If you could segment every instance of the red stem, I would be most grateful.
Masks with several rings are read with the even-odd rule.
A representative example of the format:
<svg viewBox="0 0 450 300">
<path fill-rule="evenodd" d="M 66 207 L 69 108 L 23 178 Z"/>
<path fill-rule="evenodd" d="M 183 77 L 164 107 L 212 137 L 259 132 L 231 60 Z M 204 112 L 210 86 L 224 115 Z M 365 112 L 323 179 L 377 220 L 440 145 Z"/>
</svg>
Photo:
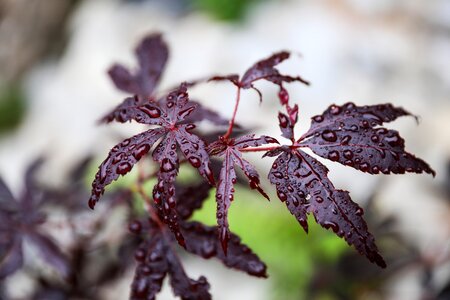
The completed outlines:
<svg viewBox="0 0 450 300">
<path fill-rule="evenodd" d="M 259 147 L 255 147 L 239 148 L 238 150 L 241 152 L 255 152 L 270 151 L 280 147 L 278 144 L 277 146 Z M 294 149 L 305 147 L 296 143 L 290 146 L 289 147 L 289 148 Z"/>
<path fill-rule="evenodd" d="M 237 112 L 240 100 L 240 95 L 241 87 L 238 87 L 237 92 L 236 101 L 232 117 L 229 122 L 229 126 L 227 131 L 225 135 L 223 137 L 226 141 L 230 135 L 231 135 L 235 121 L 235 119 Z"/>
<path fill-rule="evenodd" d="M 280 146 L 271 146 L 269 147 L 255 147 L 239 148 L 238 150 L 241 152 L 255 152 L 266 151 L 270 151 L 275 149 L 279 147 Z"/>
</svg>

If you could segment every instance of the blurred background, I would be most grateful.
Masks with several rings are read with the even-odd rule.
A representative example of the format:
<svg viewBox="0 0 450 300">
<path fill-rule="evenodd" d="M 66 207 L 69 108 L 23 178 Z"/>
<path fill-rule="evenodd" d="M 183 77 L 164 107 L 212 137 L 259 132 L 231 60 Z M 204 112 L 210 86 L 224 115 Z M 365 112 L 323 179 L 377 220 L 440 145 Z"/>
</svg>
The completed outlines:
<svg viewBox="0 0 450 300">
<path fill-rule="evenodd" d="M 279 68 L 286 73 L 301 76 L 313 83 L 308 87 L 293 84 L 288 86 L 291 96 L 300 106 L 299 132 L 307 130 L 311 116 L 322 112 L 328 105 L 352 101 L 359 105 L 390 102 L 420 116 L 419 126 L 412 118 L 403 118 L 387 126 L 400 131 L 406 142 L 406 149 L 430 163 L 438 175 L 372 176 L 329 162 L 330 176 L 337 187 L 349 190 L 354 201 L 365 207 L 369 228 L 388 264 L 387 270 L 378 269 L 329 232 L 314 225 L 307 236 L 282 204 L 275 198 L 269 203 L 244 188 L 238 190 L 230 214 L 231 228 L 268 264 L 269 280 L 261 280 L 224 268 L 221 263 L 185 256 L 186 272 L 193 276 L 204 275 L 210 280 L 213 299 L 450 299 L 450 2 L 446 0 L 320 0 L 316 1 L 288 0 L 0 0 L 0 174 L 15 195 L 23 189 L 23 175 L 28 165 L 39 156 L 47 157 L 38 179 L 51 187 L 69 185 L 67 176 L 80 160 L 90 155 L 95 159 L 85 179 L 87 188 L 98 164 L 112 146 L 124 137 L 142 130 L 140 125 L 130 124 L 97 125 L 97 119 L 121 102 L 126 95 L 116 90 L 105 71 L 115 62 L 136 66 L 133 50 L 142 37 L 151 32 L 162 32 L 170 48 L 170 58 L 160 86 L 164 90 L 182 81 L 201 78 L 215 74 L 241 73 L 258 60 L 284 48 L 295 54 Z M 257 132 L 279 137 L 276 118 L 278 107 L 277 88 L 269 84 L 260 84 L 265 97 L 262 105 L 252 92 L 244 93 L 237 118 L 241 124 L 255 128 Z M 205 105 L 230 117 L 234 103 L 234 88 L 226 84 L 209 84 L 196 87 L 190 93 Z M 29 299 L 37 285 L 29 272 L 19 271 L 1 284 L 5 299 Z M 133 271 L 127 271 L 121 278 L 104 287 L 99 295 L 100 299 L 127 299 Z M 214 225 L 215 205 L 212 197 L 194 217 Z M 261 176 L 265 177 L 272 161 L 256 155 L 248 158 L 259 166 Z M 84 220 L 98 218 L 101 211 L 90 212 L 87 206 L 81 210 Z M 71 241 L 56 232 L 53 238 L 69 249 Z M 27 269 L 40 270 L 46 266 L 36 265 L 32 257 L 26 261 Z M 165 286 L 159 299 L 173 299 L 170 288 Z M 53 211 L 53 219 L 63 221 L 64 217 Z M 267 180 L 263 185 L 270 190 Z"/>
</svg>

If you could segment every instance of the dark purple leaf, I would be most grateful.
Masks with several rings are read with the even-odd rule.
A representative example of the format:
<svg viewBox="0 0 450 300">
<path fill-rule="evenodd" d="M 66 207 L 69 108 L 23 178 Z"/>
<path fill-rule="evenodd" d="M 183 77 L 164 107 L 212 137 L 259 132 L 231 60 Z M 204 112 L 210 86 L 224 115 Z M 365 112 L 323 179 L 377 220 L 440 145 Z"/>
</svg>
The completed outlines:
<svg viewBox="0 0 450 300">
<path fill-rule="evenodd" d="M 14 197 L 9 189 L 6 185 L 2 178 L 0 178 L 0 215 L 3 211 L 6 215 L 17 210 L 17 203 L 14 198 Z"/>
<path fill-rule="evenodd" d="M 321 115 L 312 118 L 312 125 L 301 144 L 310 148 L 317 154 L 323 157 L 371 174 L 377 174 L 381 172 L 385 174 L 401 174 L 408 172 L 435 174 L 426 162 L 405 151 L 404 140 L 400 137 L 398 132 L 380 127 L 374 128 L 386 122 L 390 122 L 401 116 L 411 115 L 401 108 L 396 108 L 389 104 L 359 107 L 350 102 L 341 106 L 332 105 Z"/>
<path fill-rule="evenodd" d="M 274 67 L 283 61 L 289 58 L 290 52 L 282 51 L 274 54 L 268 58 L 260 61 L 255 64 L 245 72 L 241 79 L 239 84 L 243 88 L 251 88 L 253 82 L 263 79 L 273 82 L 281 87 L 283 82 L 287 82 L 298 81 L 308 85 L 308 82 L 299 77 L 293 77 L 280 74 L 278 70 Z"/>
<path fill-rule="evenodd" d="M 198 183 L 200 184 L 189 186 L 177 186 L 177 194 L 178 192 L 177 201 L 177 207 L 178 215 L 184 220 L 188 219 L 193 213 L 197 209 L 201 208 L 202 204 L 208 197 L 212 186 L 205 182 Z"/>
<path fill-rule="evenodd" d="M 100 165 L 99 170 L 95 176 L 95 180 L 92 184 L 92 193 L 89 202 L 89 206 L 93 209 L 99 198 L 104 193 L 105 187 L 113 181 L 117 179 L 120 175 L 124 175 L 129 172 L 138 161 L 147 153 L 148 153 L 153 145 L 165 132 L 165 128 L 159 128 L 155 129 L 151 129 L 145 132 L 136 135 L 124 141 L 113 147 L 104 162 Z"/>
<path fill-rule="evenodd" d="M 176 209 L 175 186 L 175 179 L 178 173 L 179 163 L 176 151 L 176 141 L 174 132 L 169 132 L 165 138 L 157 147 L 153 153 L 154 160 L 159 162 L 160 168 L 158 175 L 158 183 L 154 186 L 153 193 L 153 198 L 161 219 L 167 224 L 169 228 L 174 234 L 179 244 L 184 247 L 185 243 L 184 239 L 179 230 L 177 210 Z"/>
<path fill-rule="evenodd" d="M 42 258 L 65 278 L 69 277 L 71 270 L 70 263 L 68 259 L 61 251 L 57 245 L 48 237 L 34 230 L 26 232 L 26 236 L 38 250 Z"/>
<path fill-rule="evenodd" d="M 160 291 L 162 286 L 162 284 L 168 270 L 168 265 L 166 257 L 168 250 L 160 233 L 154 231 L 150 239 L 144 241 L 136 251 L 135 254 L 135 258 L 139 264 L 136 268 L 135 275 L 131 287 L 131 291 L 130 300 L 153 300 Z"/>
<path fill-rule="evenodd" d="M 20 235 L 14 235 L 9 232 L 4 232 L 0 231 L 0 280 L 2 280 L 22 267 L 23 263 L 22 238 Z"/>
<path fill-rule="evenodd" d="M 229 238 L 229 228 L 227 214 L 228 214 L 228 210 L 234 198 L 234 190 L 233 186 L 236 181 L 236 176 L 233 161 L 231 157 L 231 151 L 225 151 L 224 159 L 220 174 L 219 180 L 216 192 L 217 212 L 216 217 L 217 215 L 219 237 L 223 250 L 226 255 L 227 249 L 227 245 Z"/>
<path fill-rule="evenodd" d="M 226 76 L 215 76 L 210 78 L 209 81 L 229 81 L 239 88 L 246 89 L 252 89 L 256 91 L 261 103 L 262 99 L 262 95 L 259 89 L 254 86 L 255 81 L 266 80 L 279 86 L 280 90 L 280 100 L 283 104 L 287 104 L 289 99 L 287 92 L 283 87 L 283 82 L 289 83 L 297 81 L 307 85 L 310 83 L 298 76 L 294 77 L 278 73 L 280 72 L 274 67 L 290 57 L 290 52 L 283 51 L 274 54 L 271 56 L 256 63 L 246 71 L 240 80 L 238 75 L 234 74 Z"/>
<path fill-rule="evenodd" d="M 125 99 L 123 103 L 122 103 L 109 113 L 101 119 L 101 122 L 110 122 L 114 120 L 118 122 L 124 123 L 129 121 L 134 120 L 140 123 L 152 125 L 162 125 L 163 120 L 164 120 L 161 116 L 161 109 L 156 103 L 144 102 L 135 97 L 130 97 Z"/>
<path fill-rule="evenodd" d="M 369 232 L 366 224 L 362 216 L 364 210 L 351 200 L 348 192 L 336 189 L 327 177 L 328 169 L 317 160 L 302 151 L 296 150 L 285 150 L 275 160 L 269 174 L 269 180 L 276 186 L 278 198 L 284 202 L 290 211 L 297 219 L 303 228 L 307 231 L 306 214 L 312 213 L 319 224 L 326 229 L 331 229 L 340 237 L 344 238 L 348 244 L 353 245 L 361 254 L 366 256 L 371 261 L 384 268 L 386 265 L 375 244 L 373 236 Z"/>
<path fill-rule="evenodd" d="M 245 175 L 249 180 L 249 184 L 252 189 L 256 189 L 265 197 L 269 199 L 266 193 L 259 186 L 260 180 L 255 168 L 247 161 L 242 156 L 240 150 L 250 147 L 256 147 L 268 143 L 278 143 L 274 138 L 263 136 L 256 139 L 253 134 L 234 139 L 226 140 L 220 140 L 209 145 L 209 152 L 214 155 L 224 156 L 224 159 L 220 173 L 216 192 L 217 212 L 217 216 L 219 235 L 225 255 L 227 252 L 227 243 L 229 239 L 229 232 L 227 214 L 229 208 L 234 198 L 234 185 L 237 180 L 236 174 L 234 169 L 234 165 L 238 166 L 243 170 Z"/>
<path fill-rule="evenodd" d="M 197 136 L 189 132 L 194 127 L 189 124 L 187 125 L 182 125 L 178 126 L 178 130 L 176 132 L 176 139 L 179 146 L 183 154 L 188 160 L 191 165 L 195 168 L 197 168 L 201 176 L 203 176 L 210 184 L 214 185 L 214 179 L 213 174 L 210 168 L 210 164 L 209 155 L 206 150 L 206 146 L 204 142 Z"/>
<path fill-rule="evenodd" d="M 186 238 L 187 244 L 186 250 L 207 259 L 213 257 L 221 260 L 224 265 L 230 268 L 241 270 L 253 276 L 260 277 L 267 277 L 266 270 L 266 265 L 247 246 L 241 243 L 240 238 L 236 235 L 230 232 L 230 241 L 228 245 L 227 255 L 225 255 L 222 249 L 221 243 L 217 237 L 217 227 L 212 227 L 204 225 L 198 222 L 185 222 L 182 227 L 183 229 L 183 234 Z"/>
<path fill-rule="evenodd" d="M 126 68 L 120 65 L 114 65 L 108 72 L 116 87 L 128 93 L 139 95 L 141 98 L 148 99 L 152 96 L 155 88 L 160 78 L 168 58 L 168 49 L 160 34 L 152 34 L 142 40 L 142 41 L 135 50 L 139 65 L 139 69 L 135 74 L 131 74 Z"/>
<path fill-rule="evenodd" d="M 170 283 L 174 292 L 175 296 L 180 296 L 184 300 L 208 300 L 212 299 L 209 290 L 210 286 L 205 277 L 200 276 L 198 280 L 194 280 L 188 277 L 185 272 L 175 253 L 171 250 L 167 250 L 166 256 L 169 268 Z"/>
<path fill-rule="evenodd" d="M 130 73 L 128 69 L 123 66 L 119 64 L 114 64 L 108 71 L 109 76 L 115 85 L 118 89 L 126 92 L 132 94 L 141 94 L 141 89 L 139 83 L 134 76 Z"/>
</svg>

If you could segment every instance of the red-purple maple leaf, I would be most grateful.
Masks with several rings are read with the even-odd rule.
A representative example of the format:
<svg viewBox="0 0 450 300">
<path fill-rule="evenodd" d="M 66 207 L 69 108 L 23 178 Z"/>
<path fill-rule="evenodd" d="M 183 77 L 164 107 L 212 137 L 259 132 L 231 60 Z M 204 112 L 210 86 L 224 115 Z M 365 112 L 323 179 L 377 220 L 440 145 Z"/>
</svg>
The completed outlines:
<svg viewBox="0 0 450 300">
<path fill-rule="evenodd" d="M 423 161 L 404 151 L 404 142 L 397 132 L 376 126 L 392 121 L 398 117 L 411 114 L 400 108 L 396 108 L 389 104 L 359 107 L 350 102 L 341 106 L 332 105 L 322 114 L 312 118 L 312 125 L 308 132 L 295 142 L 293 128 L 296 122 L 296 117 L 279 113 L 280 126 L 283 136 L 292 140 L 294 145 L 280 147 L 266 153 L 265 155 L 277 157 L 273 164 L 268 177 L 271 183 L 275 185 L 279 199 L 284 202 L 303 228 L 308 232 L 307 214 L 313 214 L 317 222 L 326 229 L 331 229 L 339 236 L 343 238 L 371 261 L 382 267 L 386 265 L 375 244 L 374 238 L 369 232 L 366 223 L 362 217 L 363 209 L 351 200 L 348 192 L 336 189 L 327 176 L 328 169 L 316 159 L 299 149 L 301 147 L 309 147 L 317 154 L 324 157 L 372 174 L 382 173 L 426 172 L 434 175 L 434 171 Z M 289 112 L 289 104 L 285 104 Z"/>
<path fill-rule="evenodd" d="M 197 168 L 199 172 L 210 184 L 214 184 L 214 179 L 210 167 L 210 162 L 205 143 L 197 136 L 189 132 L 195 125 L 182 123 L 185 119 L 195 108 L 188 100 L 187 88 L 183 83 L 179 88 L 169 93 L 163 106 L 159 106 L 155 103 L 149 103 L 139 106 L 130 106 L 119 114 L 120 120 L 134 120 L 141 123 L 160 126 L 129 138 L 113 147 L 105 161 L 100 166 L 92 186 L 92 193 L 88 204 L 92 209 L 104 191 L 105 187 L 120 176 L 128 173 L 141 158 L 150 151 L 152 147 L 158 140 L 162 139 L 153 152 L 153 159 L 159 163 L 158 182 L 153 191 L 153 196 L 161 218 L 175 234 L 180 245 L 185 245 L 184 240 L 179 230 L 177 219 L 174 182 L 179 169 L 178 148 L 193 167 Z"/>
<path fill-rule="evenodd" d="M 288 83 L 297 81 L 307 85 L 310 83 L 298 76 L 295 77 L 282 74 L 274 67 L 290 57 L 290 53 L 286 51 L 282 51 L 277 53 L 276 53 L 265 59 L 259 61 L 247 70 L 241 78 L 236 74 L 224 76 L 215 76 L 209 79 L 212 81 L 229 81 L 235 85 L 239 89 L 254 89 L 258 94 L 261 101 L 262 97 L 262 93 L 254 86 L 255 81 L 266 80 L 279 86 L 280 90 L 280 99 L 282 103 L 288 101 L 288 95 L 286 91 L 283 87 L 284 82 Z"/>
<path fill-rule="evenodd" d="M 159 99 L 155 92 L 167 62 L 169 54 L 169 50 L 160 33 L 149 35 L 143 39 L 137 47 L 135 52 L 138 62 L 138 68 L 134 73 L 130 71 L 122 65 L 116 64 L 109 69 L 108 74 L 118 89 L 131 94 L 135 95 L 135 97 L 130 97 L 126 99 L 112 111 L 102 118 L 102 122 L 109 122 L 115 119 L 120 122 L 127 121 L 120 118 L 121 114 L 124 110 L 129 110 L 131 106 L 141 106 L 145 104 L 150 103 L 165 101 L 165 99 Z M 191 101 L 191 104 L 197 104 L 197 109 L 184 121 L 192 122 L 208 120 L 217 125 L 225 125 L 229 122 L 217 113 L 203 106 L 199 103 Z"/>
<path fill-rule="evenodd" d="M 45 223 L 46 215 L 42 210 L 42 207 L 45 202 L 42 195 L 46 192 L 37 186 L 34 176 L 36 171 L 42 163 L 41 158 L 30 165 L 27 170 L 25 176 L 25 189 L 17 200 L 13 196 L 1 178 L 0 179 L 0 276 L 0 280 L 11 274 L 23 266 L 23 241 L 25 240 L 34 246 L 45 262 L 54 268 L 67 280 L 72 272 L 70 265 L 69 260 L 66 256 L 60 249 L 53 239 L 44 233 L 41 225 Z"/>
<path fill-rule="evenodd" d="M 164 279 L 168 274 L 174 294 L 182 299 L 197 299 L 204 300 L 211 299 L 209 292 L 209 284 L 205 277 L 201 276 L 196 280 L 189 278 L 184 269 L 172 246 L 172 237 L 166 235 L 165 229 L 160 227 L 154 222 L 150 220 L 143 222 L 135 221 L 130 224 L 131 231 L 142 236 L 143 241 L 135 253 L 135 258 L 138 263 L 131 289 L 131 299 L 135 300 L 148 299 L 154 299 L 160 291 Z M 218 258 L 225 266 L 246 272 L 250 275 L 258 277 L 267 277 L 265 264 L 246 245 L 242 244 L 238 236 L 231 234 L 228 256 L 224 254 L 217 233 L 217 227 L 212 227 L 193 221 L 187 221 L 195 209 L 200 208 L 203 202 L 207 198 L 210 187 L 206 183 L 202 183 L 195 189 L 191 188 L 179 187 L 179 192 L 177 196 L 177 209 L 181 218 L 180 223 L 181 230 L 186 238 L 186 250 L 205 259 Z"/>
<path fill-rule="evenodd" d="M 381 172 L 385 174 L 401 174 L 408 172 L 435 174 L 426 162 L 405 151 L 404 141 L 397 131 L 380 127 L 383 123 L 392 121 L 401 116 L 410 116 L 411 114 L 401 108 L 394 107 L 390 104 L 383 104 L 359 107 L 352 103 L 347 103 L 341 106 L 332 105 L 321 115 L 313 117 L 311 127 L 299 142 L 303 146 L 307 146 L 317 154 L 323 157 L 371 174 L 377 174 Z"/>
<path fill-rule="evenodd" d="M 217 219 L 219 227 L 219 237 L 221 241 L 224 252 L 227 253 L 227 243 L 229 239 L 228 210 L 234 198 L 234 185 L 236 181 L 235 165 L 239 166 L 249 180 L 249 184 L 252 189 L 256 189 L 265 197 L 269 199 L 267 195 L 259 185 L 260 181 L 259 176 L 255 168 L 246 160 L 242 156 L 240 149 L 243 149 L 254 146 L 254 147 L 269 143 L 278 143 L 278 141 L 268 136 L 262 136 L 258 138 L 254 138 L 254 133 L 234 139 L 221 139 L 209 145 L 209 152 L 213 155 L 223 156 L 224 159 L 220 173 L 216 192 L 217 212 Z"/>
</svg>

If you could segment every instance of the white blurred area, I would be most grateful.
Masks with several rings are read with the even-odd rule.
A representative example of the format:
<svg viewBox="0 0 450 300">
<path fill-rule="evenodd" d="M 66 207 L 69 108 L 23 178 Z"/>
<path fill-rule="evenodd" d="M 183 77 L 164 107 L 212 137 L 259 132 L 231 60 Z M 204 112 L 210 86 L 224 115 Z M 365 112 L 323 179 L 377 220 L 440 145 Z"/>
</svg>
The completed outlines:
<svg viewBox="0 0 450 300">
<path fill-rule="evenodd" d="M 337 187 L 348 189 L 357 203 L 381 179 L 383 188 L 377 200 L 377 209 L 386 214 L 394 213 L 399 218 L 401 230 L 419 247 L 425 256 L 436 260 L 442 284 L 449 277 L 450 263 L 441 264 L 439 259 L 449 255 L 450 237 L 450 207 L 433 188 L 443 182 L 450 153 L 450 2 L 446 0 L 388 0 L 268 1 L 252 10 L 246 20 L 240 24 L 219 23 L 200 13 L 177 15 L 159 2 L 141 2 L 129 3 L 111 0 L 90 0 L 82 2 L 70 21 L 69 38 L 66 50 L 60 60 L 43 61 L 26 76 L 25 85 L 30 108 L 25 121 L 18 130 L 0 140 L 0 173 L 16 192 L 20 189 L 23 170 L 38 153 L 47 153 L 49 157 L 47 174 L 52 174 L 48 181 L 63 182 L 63 176 L 73 163 L 90 152 L 101 158 L 122 137 L 143 129 L 137 124 L 97 126 L 96 121 L 121 101 L 126 95 L 116 90 L 105 72 L 114 61 L 135 67 L 134 47 L 146 33 L 162 31 L 170 49 L 170 60 L 162 80 L 161 91 L 182 81 L 216 74 L 241 73 L 256 61 L 282 49 L 300 53 L 282 65 L 281 69 L 288 74 L 299 74 L 313 84 L 309 87 L 293 84 L 288 87 L 292 98 L 298 101 L 300 108 L 299 132 L 308 129 L 310 117 L 323 111 L 330 104 L 352 101 L 359 105 L 390 102 L 421 116 L 421 123 L 417 126 L 413 118 L 403 119 L 387 126 L 399 129 L 406 142 L 407 150 L 426 160 L 437 172 L 436 178 L 426 175 L 384 176 L 369 176 L 333 163 L 328 163 L 331 178 Z M 186 265 L 187 273 L 194 275 L 202 274 L 209 277 L 215 299 L 265 299 L 270 283 L 227 270 L 211 262 L 191 261 Z M 259 132 L 279 137 L 276 118 L 278 103 L 275 97 L 277 89 L 269 84 L 261 84 L 265 97 L 261 106 L 252 91 L 244 93 L 238 117 L 240 123 L 258 128 Z M 218 83 L 198 86 L 190 93 L 203 103 L 227 116 L 231 115 L 235 92 L 230 85 Z M 419 299 L 418 287 L 421 279 L 413 270 L 400 276 L 387 287 L 391 299 Z M 120 298 L 112 296 L 107 299 L 124 299 L 128 294 L 128 280 L 110 294 L 124 296 Z M 263 175 L 271 161 L 262 161 L 255 155 L 253 162 L 260 162 Z M 173 299 L 167 287 L 162 299 Z"/>
</svg>

